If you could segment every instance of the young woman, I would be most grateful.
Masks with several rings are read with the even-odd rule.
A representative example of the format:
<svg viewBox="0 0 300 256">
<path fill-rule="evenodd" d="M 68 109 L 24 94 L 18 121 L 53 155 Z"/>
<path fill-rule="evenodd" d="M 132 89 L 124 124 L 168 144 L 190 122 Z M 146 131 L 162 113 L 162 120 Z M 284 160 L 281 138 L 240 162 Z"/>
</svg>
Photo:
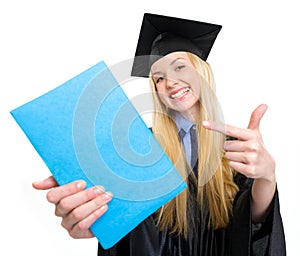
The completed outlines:
<svg viewBox="0 0 300 256">
<path fill-rule="evenodd" d="M 239 128 L 223 124 L 215 93 L 215 84 L 211 69 L 203 54 L 201 44 L 193 49 L 194 43 L 186 37 L 174 35 L 169 28 L 153 37 L 146 64 L 146 73 L 150 74 L 150 84 L 153 95 L 154 109 L 152 130 L 166 152 L 188 184 L 188 188 L 145 220 L 111 249 L 105 250 L 99 245 L 98 255 L 164 256 L 229 255 L 285 255 L 285 245 L 283 228 L 279 208 L 278 194 L 276 188 L 275 161 L 265 148 L 259 129 L 260 121 L 268 107 L 264 104 L 257 107 L 252 114 L 247 129 Z M 104 214 L 112 197 L 109 193 L 98 187 L 85 190 L 85 182 L 79 181 L 59 187 L 51 176 L 44 181 L 32 184 L 38 189 L 51 189 L 47 195 L 48 201 L 56 205 L 56 215 L 62 217 L 62 226 L 75 238 L 83 238 L 94 237 L 89 228 L 93 222 Z M 183 27 L 189 26 L 190 21 L 155 15 L 145 14 L 144 21 L 171 22 L 171 26 L 178 31 L 178 24 L 185 23 Z M 139 44 L 143 41 L 143 32 L 141 32 Z"/>
</svg>

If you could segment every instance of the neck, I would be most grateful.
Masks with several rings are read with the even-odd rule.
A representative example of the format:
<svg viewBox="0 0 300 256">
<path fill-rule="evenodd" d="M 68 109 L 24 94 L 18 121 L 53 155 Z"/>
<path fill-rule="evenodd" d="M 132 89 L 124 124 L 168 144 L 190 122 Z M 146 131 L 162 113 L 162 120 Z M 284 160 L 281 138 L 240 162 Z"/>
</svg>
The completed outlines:
<svg viewBox="0 0 300 256">
<path fill-rule="evenodd" d="M 186 119 L 195 124 L 199 121 L 200 117 L 200 104 L 198 101 L 198 104 L 196 104 L 190 109 L 186 111 L 180 113 L 186 118 Z"/>
</svg>

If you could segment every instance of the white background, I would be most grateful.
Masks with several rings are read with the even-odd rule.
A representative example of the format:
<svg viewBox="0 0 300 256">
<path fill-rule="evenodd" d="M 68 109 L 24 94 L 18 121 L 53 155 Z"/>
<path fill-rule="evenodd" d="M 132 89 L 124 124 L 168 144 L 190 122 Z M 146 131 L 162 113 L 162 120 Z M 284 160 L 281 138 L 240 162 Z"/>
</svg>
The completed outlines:
<svg viewBox="0 0 300 256">
<path fill-rule="evenodd" d="M 277 161 L 277 176 L 282 212 L 286 235 L 288 255 L 297 255 L 299 246 L 298 232 L 300 228 L 299 219 L 299 147 L 300 143 L 299 132 L 299 59 L 300 55 L 299 18 L 299 10 L 296 0 L 274 1 L 225 1 L 219 0 L 199 1 L 138 1 L 134 4 L 128 1 L 76 1 L 11 0 L 0 2 L 0 105 L 1 194 L 1 240 L 0 255 L 57 255 L 96 255 L 97 241 L 93 239 L 85 240 L 75 240 L 69 237 L 67 233 L 60 225 L 60 219 L 54 216 L 54 207 L 45 201 L 45 192 L 35 191 L 31 186 L 32 182 L 50 176 L 49 171 L 9 113 L 13 109 L 49 91 L 100 61 L 104 60 L 108 66 L 133 57 L 141 24 L 143 13 L 147 12 L 211 22 L 224 25 L 208 60 L 213 68 L 218 88 L 218 94 L 227 122 L 233 125 L 246 127 L 252 110 L 260 103 L 268 104 L 269 108 L 260 126 L 266 145 Z M 141 80 L 141 88 L 127 86 L 129 93 L 138 93 L 146 88 Z"/>
</svg>

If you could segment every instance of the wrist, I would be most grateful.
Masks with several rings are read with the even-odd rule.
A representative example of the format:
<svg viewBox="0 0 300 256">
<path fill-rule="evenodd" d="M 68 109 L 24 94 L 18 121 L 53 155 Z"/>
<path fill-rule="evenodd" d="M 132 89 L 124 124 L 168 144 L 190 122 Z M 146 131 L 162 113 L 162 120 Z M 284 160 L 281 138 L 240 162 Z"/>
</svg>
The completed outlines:
<svg viewBox="0 0 300 256">
<path fill-rule="evenodd" d="M 263 177 L 255 179 L 254 182 L 258 183 L 262 183 L 266 185 L 276 184 L 276 178 L 275 174 L 271 175 L 270 175 L 266 177 Z"/>
</svg>

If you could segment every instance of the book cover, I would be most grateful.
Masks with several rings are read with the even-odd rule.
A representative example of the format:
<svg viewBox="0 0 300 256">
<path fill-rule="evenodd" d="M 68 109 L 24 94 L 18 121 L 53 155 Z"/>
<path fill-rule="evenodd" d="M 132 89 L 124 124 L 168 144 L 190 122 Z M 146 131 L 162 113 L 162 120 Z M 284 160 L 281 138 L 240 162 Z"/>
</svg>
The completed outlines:
<svg viewBox="0 0 300 256">
<path fill-rule="evenodd" d="M 183 191 L 187 186 L 150 130 L 146 125 L 104 62 L 102 61 L 61 85 L 39 97 L 11 111 L 12 115 L 57 181 L 61 185 L 77 180 L 86 180 L 87 188 L 97 185 L 105 187 L 106 191 L 111 191 L 114 196 L 108 207 L 108 211 L 91 226 L 91 230 L 104 249 L 111 247 L 140 223 L 164 204 Z"/>
</svg>

